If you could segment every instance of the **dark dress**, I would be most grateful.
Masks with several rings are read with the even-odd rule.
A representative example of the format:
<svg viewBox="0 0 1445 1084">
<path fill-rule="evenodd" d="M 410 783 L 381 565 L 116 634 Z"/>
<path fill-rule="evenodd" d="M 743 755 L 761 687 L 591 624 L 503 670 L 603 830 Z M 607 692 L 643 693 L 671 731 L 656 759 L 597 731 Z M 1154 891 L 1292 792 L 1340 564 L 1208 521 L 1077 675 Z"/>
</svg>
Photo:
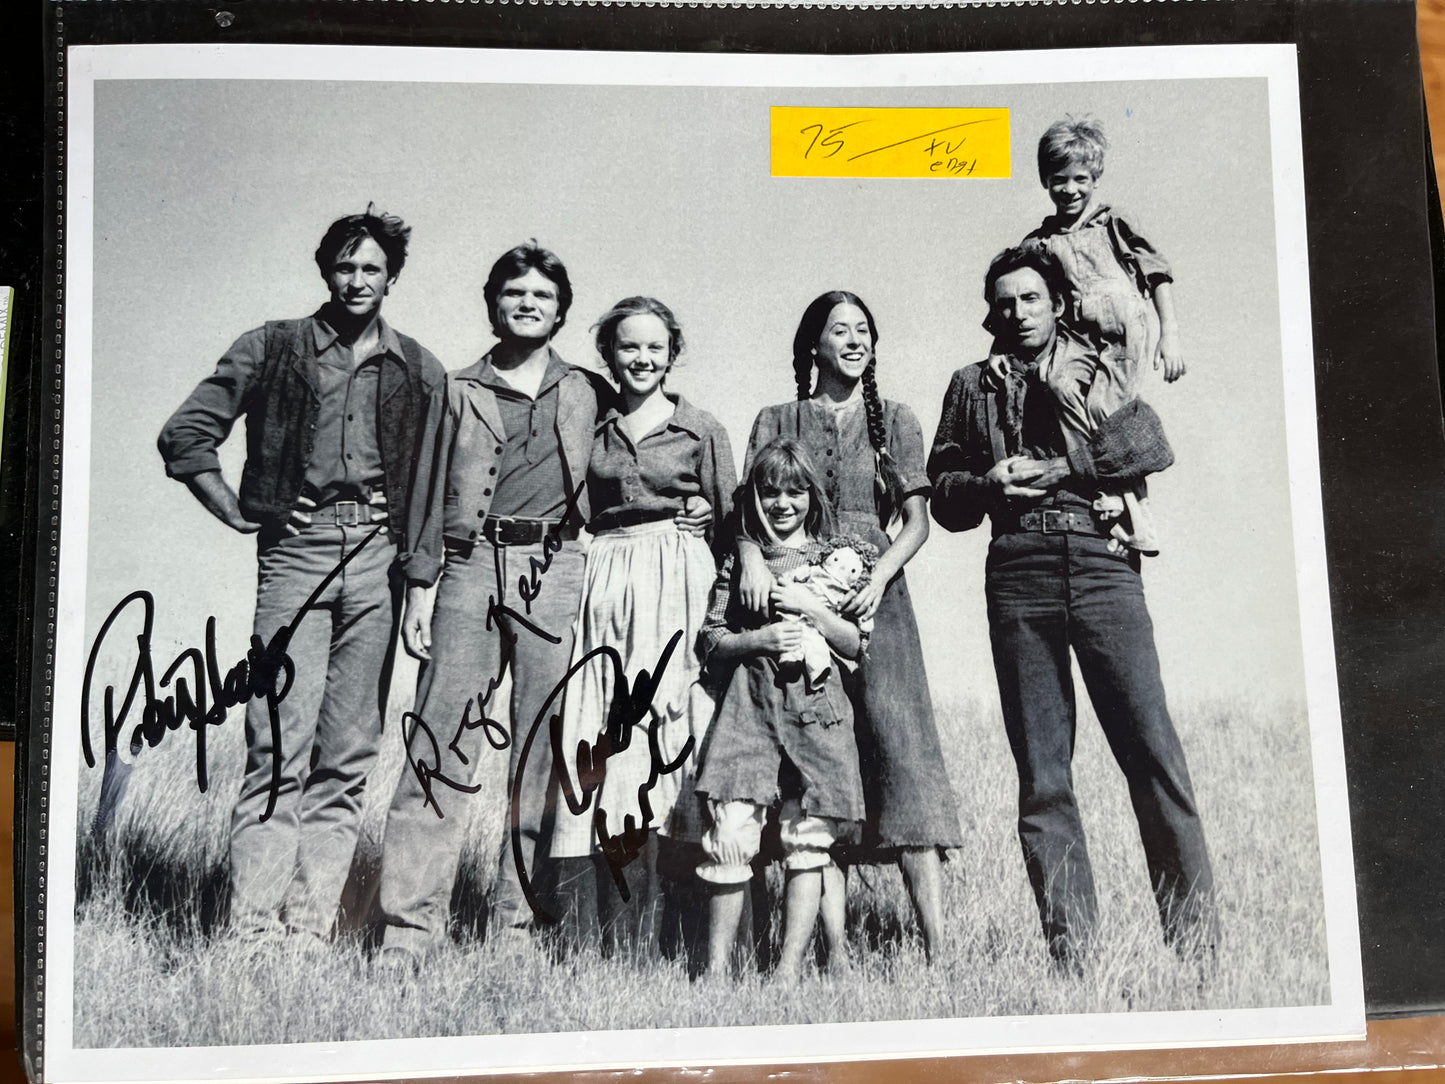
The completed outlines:
<svg viewBox="0 0 1445 1084">
<path fill-rule="evenodd" d="M 956 801 L 943 763 L 917 627 L 905 577 L 901 571 L 886 589 L 874 620 L 874 629 L 854 685 L 855 723 L 867 811 L 861 859 L 891 857 L 876 852 L 923 846 L 957 847 L 962 844 Z M 742 477 L 748 478 L 757 452 L 772 439 L 782 436 L 798 440 L 814 459 L 838 515 L 840 530 L 859 535 L 885 552 L 891 542 L 879 521 L 874 452 L 868 438 L 865 408 L 861 399 L 840 410 L 808 399 L 763 408 L 753 426 Z M 932 491 L 926 474 L 922 430 L 910 408 L 886 399 L 883 404 L 890 453 L 899 471 L 905 495 L 927 495 Z"/>
<path fill-rule="evenodd" d="M 728 666 L 711 663 L 707 668 L 722 688 L 716 716 L 709 731 L 697 793 L 713 801 L 746 801 L 765 808 L 788 798 L 799 799 L 804 815 L 861 823 L 866 815 L 850 700 L 839 676 L 845 665 L 835 660 L 824 680 L 816 685 L 806 679 L 801 659 L 790 665 L 761 653 Z M 767 618 L 752 618 L 734 598 L 735 562 L 731 555 L 720 569 L 699 642 L 708 656 L 725 633 L 763 626 Z M 803 548 L 763 547 L 762 552 L 774 577 L 805 566 L 819 547 L 811 542 Z"/>
</svg>

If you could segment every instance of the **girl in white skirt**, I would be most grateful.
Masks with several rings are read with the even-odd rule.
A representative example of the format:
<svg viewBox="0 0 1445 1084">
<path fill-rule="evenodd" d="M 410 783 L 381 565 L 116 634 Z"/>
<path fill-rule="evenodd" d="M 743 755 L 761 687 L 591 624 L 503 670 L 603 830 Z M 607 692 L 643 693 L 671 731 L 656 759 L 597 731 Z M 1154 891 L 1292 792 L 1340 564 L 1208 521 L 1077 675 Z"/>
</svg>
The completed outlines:
<svg viewBox="0 0 1445 1084">
<path fill-rule="evenodd" d="M 587 882 L 586 868 L 596 871 L 596 898 L 606 947 L 648 957 L 677 948 L 686 928 L 702 920 L 688 904 L 703 826 L 695 794 L 697 754 L 713 713 L 712 701 L 699 685 L 696 646 L 717 564 L 710 543 L 730 513 L 736 475 L 726 432 L 712 416 L 664 389 L 664 378 L 683 349 L 683 333 L 668 306 L 650 297 L 630 297 L 614 305 L 595 325 L 596 347 L 619 386 L 621 407 L 610 410 L 598 425 L 587 478 L 593 520 L 574 653 L 576 672 L 568 684 L 556 770 L 561 785 L 552 845 L 554 859 L 592 859 L 579 877 L 578 862 L 561 862 L 575 881 Z M 704 501 L 711 509 L 713 526 L 701 537 L 674 520 L 682 513 L 698 513 Z M 645 669 L 655 683 L 649 698 L 639 687 L 639 672 Z M 630 698 L 616 705 L 619 677 L 625 677 Z M 579 916 L 584 938 L 591 924 L 586 913 Z M 579 883 L 567 893 L 577 900 Z M 591 901 L 576 902 L 585 913 Z"/>
</svg>

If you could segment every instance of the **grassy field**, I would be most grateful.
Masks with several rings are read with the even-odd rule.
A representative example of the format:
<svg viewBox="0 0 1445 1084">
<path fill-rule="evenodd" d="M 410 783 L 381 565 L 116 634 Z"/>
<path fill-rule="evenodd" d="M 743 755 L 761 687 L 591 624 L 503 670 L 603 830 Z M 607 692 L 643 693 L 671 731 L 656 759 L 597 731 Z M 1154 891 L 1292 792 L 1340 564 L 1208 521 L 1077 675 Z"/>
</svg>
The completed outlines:
<svg viewBox="0 0 1445 1084">
<path fill-rule="evenodd" d="M 844 978 L 805 976 L 803 992 L 776 988 L 755 974 L 741 979 L 745 996 L 719 997 L 715 985 L 691 982 L 681 964 L 637 965 L 586 951 L 557 961 L 543 954 L 503 957 L 473 938 L 456 939 L 416 978 L 372 973 L 360 936 L 347 930 L 324 955 L 252 954 L 220 936 L 214 922 L 225 884 L 226 834 L 241 761 L 239 716 L 212 734 L 212 791 L 199 795 L 193 782 L 193 750 L 179 734 L 140 758 L 109 836 L 98 846 L 83 831 L 77 861 L 74 1006 L 76 1047 L 216 1045 L 556 1031 L 1323 1004 L 1329 998 L 1322 896 L 1306 721 L 1302 710 L 1235 701 L 1176 705 L 1175 716 L 1188 753 L 1215 865 L 1223 937 L 1216 973 L 1204 981 L 1163 946 L 1126 789 L 1092 717 L 1082 717 L 1075 771 L 1100 898 L 1100 952 L 1081 976 L 1060 976 L 1048 964 L 1015 832 L 1016 780 L 995 703 L 941 703 L 939 721 L 966 841 L 945 866 L 949 939 L 936 966 L 926 969 L 896 867 L 859 867 L 849 879 L 849 908 L 856 921 L 851 970 Z M 503 756 L 493 757 L 464 865 L 462 897 L 484 894 L 501 836 Z M 374 878 L 386 803 L 402 762 L 398 730 L 389 726 L 386 752 L 372 786 L 351 892 L 360 899 Z M 99 769 L 83 774 L 79 823 L 89 825 L 99 788 Z M 880 940 L 864 931 L 906 931 Z"/>
</svg>

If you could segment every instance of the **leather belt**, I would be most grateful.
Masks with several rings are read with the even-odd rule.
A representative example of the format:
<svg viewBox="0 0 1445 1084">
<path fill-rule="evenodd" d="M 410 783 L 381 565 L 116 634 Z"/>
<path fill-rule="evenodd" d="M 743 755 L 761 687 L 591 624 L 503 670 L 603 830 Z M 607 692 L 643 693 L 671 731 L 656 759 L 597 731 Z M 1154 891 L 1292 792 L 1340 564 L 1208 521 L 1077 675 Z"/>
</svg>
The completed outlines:
<svg viewBox="0 0 1445 1084">
<path fill-rule="evenodd" d="M 575 539 L 578 534 L 577 528 L 563 525 L 560 520 L 521 517 L 487 515 L 482 523 L 482 535 L 495 546 L 525 545 L 538 543 L 552 535 L 565 540 Z"/>
<path fill-rule="evenodd" d="M 1050 508 L 1043 508 L 1020 513 L 1012 530 L 1048 533 L 1072 533 L 1099 536 L 1104 535 L 1092 513 Z"/>
<path fill-rule="evenodd" d="M 334 524 L 340 526 L 356 526 L 385 521 L 389 518 L 385 509 L 373 509 L 371 505 L 358 501 L 348 500 L 334 502 L 330 504 L 310 510 L 308 514 L 311 525 L 321 525 Z"/>
<path fill-rule="evenodd" d="M 608 515 L 595 525 L 595 529 L 601 529 L 636 526 L 647 523 L 675 519 L 676 512 L 664 509 L 654 509 L 652 510 L 624 510 Z"/>
</svg>

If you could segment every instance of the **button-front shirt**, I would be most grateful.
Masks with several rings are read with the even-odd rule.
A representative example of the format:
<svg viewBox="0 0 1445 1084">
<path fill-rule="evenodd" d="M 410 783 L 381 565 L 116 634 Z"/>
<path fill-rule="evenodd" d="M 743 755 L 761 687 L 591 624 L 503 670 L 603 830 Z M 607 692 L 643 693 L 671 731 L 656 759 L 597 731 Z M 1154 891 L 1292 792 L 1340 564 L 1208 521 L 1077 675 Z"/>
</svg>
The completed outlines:
<svg viewBox="0 0 1445 1084">
<path fill-rule="evenodd" d="M 668 396 L 675 408 L 671 416 L 635 443 L 621 427 L 622 415 L 614 407 L 597 427 L 588 473 L 589 500 L 594 516 L 588 528 L 594 533 L 644 518 L 663 518 L 681 511 L 688 496 L 701 495 L 712 507 L 715 528 L 728 517 L 737 480 L 727 433 L 713 416 L 678 396 Z"/>
<path fill-rule="evenodd" d="M 376 432 L 377 417 L 376 394 L 382 364 L 406 367 L 405 355 L 397 334 L 383 318 L 378 317 L 378 344 L 361 366 L 353 365 L 352 353 L 325 319 L 325 307 L 309 318 L 320 386 L 315 439 L 306 466 L 305 481 L 321 493 L 330 487 L 357 484 L 380 484 L 384 473 Z M 235 341 L 220 360 L 215 377 L 202 382 L 176 412 L 162 437 L 168 473 L 181 479 L 221 468 L 217 450 L 245 409 L 256 374 L 262 370 L 266 352 L 266 327 L 250 330 Z M 440 374 L 441 368 L 431 353 L 421 350 L 423 366 Z"/>
<path fill-rule="evenodd" d="M 770 441 L 780 436 L 796 439 L 807 449 L 835 511 L 847 524 L 847 530 L 861 530 L 866 522 L 879 525 L 880 507 L 876 455 L 868 434 L 866 405 L 860 397 L 840 409 L 817 400 L 792 401 L 763 408 L 754 423 L 743 473 L 746 478 L 758 453 Z M 887 447 L 902 486 L 902 497 L 930 495 L 931 489 L 924 467 L 924 446 L 921 427 L 911 409 L 898 401 L 883 398 L 880 402 Z M 882 535 L 864 535 L 881 548 L 888 544 Z"/>
<path fill-rule="evenodd" d="M 1043 499 L 1007 498 L 985 477 L 996 463 L 1013 454 L 1051 457 L 1064 454 L 1065 442 L 1059 430 L 1050 394 L 1031 367 L 1013 363 L 1020 379 L 1011 378 L 1002 389 L 989 388 L 983 378 L 985 362 L 956 370 L 944 399 L 939 425 L 927 466 L 935 489 L 931 508 L 934 519 L 948 531 L 969 530 L 981 524 L 985 516 L 1000 518 L 997 526 L 1008 527 L 1022 511 L 1041 506 L 1088 509 L 1089 494 L 1100 484 L 1133 485 L 1145 476 L 1168 468 L 1174 458 L 1157 415 L 1142 399 L 1133 400 L 1103 420 L 1088 443 L 1066 450 L 1072 476 Z M 1090 351 L 1088 344 L 1061 336 L 1055 350 Z"/>
<path fill-rule="evenodd" d="M 318 411 L 313 448 L 305 473 L 308 494 L 319 504 L 365 496 L 368 488 L 380 488 L 385 475 L 376 432 L 376 398 L 381 366 L 385 357 L 403 357 L 399 340 L 390 326 L 378 320 L 378 339 L 374 350 L 359 363 L 354 360 L 354 353 L 323 320 L 317 319 L 314 324 L 319 394 Z"/>
<path fill-rule="evenodd" d="M 479 381 L 493 391 L 507 436 L 497 473 L 490 513 L 496 515 L 554 518 L 561 515 L 567 496 L 559 448 L 556 423 L 559 384 L 571 368 L 555 354 L 551 353 L 535 399 L 516 389 L 493 368 L 489 355 L 478 377 Z"/>
<path fill-rule="evenodd" d="M 494 384 L 482 381 L 490 368 L 490 355 L 453 374 L 433 394 L 428 405 L 421 451 L 414 476 L 403 569 L 410 583 L 431 586 L 442 570 L 447 544 L 466 546 L 479 542 L 487 515 L 495 513 L 493 502 L 508 437 Z M 570 521 L 581 527 L 589 517 L 586 475 L 600 403 L 615 395 L 600 376 L 566 364 L 553 351 L 551 358 L 564 374 L 555 386 L 556 404 L 555 424 L 560 478 L 555 492 L 576 500 Z"/>
</svg>

